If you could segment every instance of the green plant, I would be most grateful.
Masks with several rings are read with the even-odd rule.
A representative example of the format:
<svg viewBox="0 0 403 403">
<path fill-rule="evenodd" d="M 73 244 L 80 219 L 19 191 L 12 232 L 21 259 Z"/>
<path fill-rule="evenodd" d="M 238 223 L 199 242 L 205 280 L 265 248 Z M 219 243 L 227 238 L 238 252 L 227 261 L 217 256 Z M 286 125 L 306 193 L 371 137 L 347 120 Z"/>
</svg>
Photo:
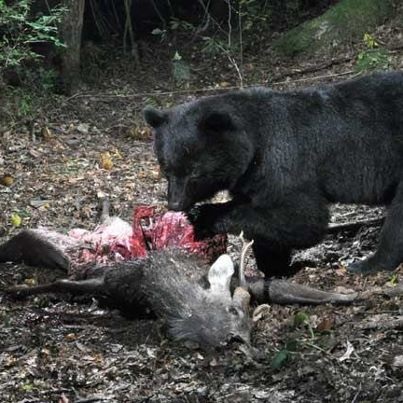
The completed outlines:
<svg viewBox="0 0 403 403">
<path fill-rule="evenodd" d="M 176 82 L 180 84 L 191 81 L 190 80 L 190 76 L 191 76 L 189 65 L 185 62 L 180 54 L 176 51 L 174 56 L 172 60 L 172 68 L 173 76 Z"/>
<path fill-rule="evenodd" d="M 54 69 L 46 69 L 42 67 L 38 70 L 39 77 L 39 81 L 40 85 L 45 92 L 53 91 L 55 88 L 56 83 L 58 74 L 57 73 Z"/>
<path fill-rule="evenodd" d="M 0 121 L 2 121 L 6 124 L 12 126 L 20 124 L 24 124 L 35 119 L 40 111 L 43 104 L 49 100 L 49 92 L 43 91 L 43 87 L 35 88 L 24 85 L 23 87 L 15 87 L 9 86 L 3 88 L 4 101 L 0 106 Z"/>
<path fill-rule="evenodd" d="M 289 361 L 292 356 L 296 351 L 298 347 L 298 342 L 295 340 L 291 339 L 286 342 L 283 348 L 276 352 L 271 361 L 271 366 L 272 368 L 277 370 L 281 368 Z"/>
<path fill-rule="evenodd" d="M 373 35 L 366 33 L 365 32 L 363 39 L 363 41 L 368 49 L 372 49 L 377 47 L 379 46 Z"/>
<path fill-rule="evenodd" d="M 373 36 L 365 32 L 363 39 L 366 48 L 358 54 L 356 62 L 355 69 L 360 72 L 375 70 L 387 70 L 390 66 L 390 57 L 389 53 L 386 49 L 379 47 L 379 45 Z"/>
<path fill-rule="evenodd" d="M 308 330 L 309 334 L 312 339 L 315 337 L 313 329 L 311 325 L 309 316 L 306 312 L 302 311 L 300 311 L 295 314 L 293 320 L 295 328 L 296 327 L 304 327 Z"/>
<path fill-rule="evenodd" d="M 5 68 L 19 66 L 24 62 L 39 59 L 41 56 L 33 51 L 32 44 L 37 43 L 49 43 L 57 47 L 64 47 L 63 43 L 58 38 L 58 27 L 65 9 L 60 7 L 49 9 L 49 14 L 36 17 L 32 17 L 31 6 L 32 0 L 20 0 L 8 5 L 5 0 L 0 0 L 0 71 Z"/>
<path fill-rule="evenodd" d="M 58 75 L 56 71 L 51 67 L 46 68 L 40 64 L 39 66 L 35 65 L 30 68 L 24 66 L 18 66 L 14 69 L 16 73 L 21 79 L 24 84 L 24 87 L 28 88 L 33 91 L 41 93 L 46 93 L 51 92 L 55 89 Z"/>
<path fill-rule="evenodd" d="M 216 55 L 225 53 L 229 51 L 228 44 L 224 39 L 216 39 L 218 38 L 204 36 L 202 39 L 204 41 L 203 44 L 204 45 L 201 50 L 202 52 L 213 56 Z"/>
<path fill-rule="evenodd" d="M 374 70 L 387 70 L 390 66 L 390 59 L 389 54 L 386 49 L 378 48 L 376 49 L 367 49 L 359 53 L 357 59 L 355 67 L 357 71 L 362 72 Z"/>
<path fill-rule="evenodd" d="M 24 117 L 28 116 L 32 114 L 33 106 L 33 100 L 31 94 L 27 93 L 22 93 L 19 101 L 18 112 L 18 116 L 20 117 Z"/>
</svg>

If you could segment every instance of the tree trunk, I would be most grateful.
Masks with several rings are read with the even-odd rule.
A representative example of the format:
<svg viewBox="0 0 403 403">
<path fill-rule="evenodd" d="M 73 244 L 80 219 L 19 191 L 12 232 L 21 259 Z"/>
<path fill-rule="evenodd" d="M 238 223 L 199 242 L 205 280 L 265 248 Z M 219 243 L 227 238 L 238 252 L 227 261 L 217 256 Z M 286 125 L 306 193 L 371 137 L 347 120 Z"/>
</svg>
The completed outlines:
<svg viewBox="0 0 403 403">
<path fill-rule="evenodd" d="M 85 0 L 63 0 L 62 4 L 67 10 L 60 27 L 61 38 L 67 47 L 62 52 L 62 78 L 64 90 L 67 94 L 72 93 L 78 84 L 80 75 L 80 58 L 81 40 L 83 20 Z"/>
</svg>

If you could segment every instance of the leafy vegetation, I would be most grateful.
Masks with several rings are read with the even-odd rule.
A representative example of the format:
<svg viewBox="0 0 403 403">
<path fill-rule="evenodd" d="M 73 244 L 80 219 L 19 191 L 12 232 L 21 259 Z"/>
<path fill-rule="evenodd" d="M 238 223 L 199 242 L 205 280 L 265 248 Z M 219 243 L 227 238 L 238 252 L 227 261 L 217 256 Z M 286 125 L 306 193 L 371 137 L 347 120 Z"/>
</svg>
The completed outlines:
<svg viewBox="0 0 403 403">
<path fill-rule="evenodd" d="M 32 12 L 32 1 L 28 0 L 21 0 L 9 5 L 4 0 L 0 0 L 0 71 L 5 68 L 19 66 L 24 62 L 39 59 L 41 56 L 33 50 L 32 45 L 38 43 L 50 43 L 57 47 L 63 47 L 63 43 L 58 39 L 58 28 L 64 9 L 60 7 L 53 8 L 48 10 L 49 14 L 34 16 Z"/>
<path fill-rule="evenodd" d="M 4 86 L 1 90 L 5 98 L 5 102 L 0 108 L 0 118 L 14 122 L 34 116 L 38 107 L 46 96 L 55 89 L 57 78 L 57 73 L 52 66 L 48 66 L 43 63 L 44 56 L 64 47 L 58 35 L 58 29 L 65 9 L 59 6 L 36 15 L 33 9 L 33 0 L 23 0 L 11 2 L 0 0 L 0 83 Z M 13 84 L 8 86 L 4 84 Z"/>
<path fill-rule="evenodd" d="M 357 71 L 362 72 L 370 71 L 375 70 L 387 70 L 390 66 L 390 56 L 388 51 L 380 46 L 375 39 L 375 37 L 365 32 L 364 36 L 363 41 L 365 45 L 365 49 L 358 54 L 355 67 Z"/>
</svg>

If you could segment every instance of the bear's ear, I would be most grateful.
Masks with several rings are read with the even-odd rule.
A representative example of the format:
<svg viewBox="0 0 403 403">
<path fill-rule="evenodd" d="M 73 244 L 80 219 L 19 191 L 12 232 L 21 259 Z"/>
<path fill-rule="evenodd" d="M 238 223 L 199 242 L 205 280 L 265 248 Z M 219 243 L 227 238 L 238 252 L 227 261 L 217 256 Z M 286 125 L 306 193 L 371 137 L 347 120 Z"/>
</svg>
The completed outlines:
<svg viewBox="0 0 403 403">
<path fill-rule="evenodd" d="M 218 112 L 214 111 L 216 112 L 211 112 L 202 118 L 199 123 L 198 127 L 202 132 L 211 133 L 218 133 L 226 131 L 233 130 L 235 127 L 234 123 L 231 117 L 228 113 L 224 112 Z"/>
<path fill-rule="evenodd" d="M 167 113 L 156 109 L 150 106 L 147 106 L 143 111 L 144 118 L 147 124 L 154 128 L 157 128 L 168 120 L 168 116 Z"/>
</svg>

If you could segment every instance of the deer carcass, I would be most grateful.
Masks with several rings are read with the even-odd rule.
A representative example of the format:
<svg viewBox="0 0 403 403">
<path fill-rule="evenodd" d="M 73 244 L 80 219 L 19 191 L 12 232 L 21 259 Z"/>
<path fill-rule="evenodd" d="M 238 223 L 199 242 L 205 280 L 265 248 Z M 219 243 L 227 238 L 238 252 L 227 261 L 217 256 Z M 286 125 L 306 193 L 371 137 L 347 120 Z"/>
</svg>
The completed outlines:
<svg viewBox="0 0 403 403">
<path fill-rule="evenodd" d="M 348 303 L 357 298 L 355 294 L 339 294 L 317 290 L 283 280 L 258 278 L 246 279 L 243 273 L 243 262 L 246 249 L 249 245 L 244 244 L 238 276 L 234 276 L 234 265 L 229 255 L 221 254 L 209 268 L 206 257 L 210 257 L 223 248 L 223 240 L 209 240 L 202 244 L 194 243 L 188 224 L 179 217 L 168 216 L 167 222 L 180 223 L 178 234 L 189 234 L 185 238 L 181 236 L 175 238 L 168 236 L 163 220 L 143 231 L 143 238 L 134 236 L 136 231 L 131 231 L 130 225 L 119 219 L 104 215 L 103 223 L 93 232 L 100 236 L 111 235 L 111 224 L 116 229 L 116 222 L 125 234 L 122 239 L 114 232 L 112 246 L 103 255 L 96 253 L 97 248 L 85 249 L 86 240 L 43 230 L 24 231 L 0 246 L 0 261 L 23 261 L 34 265 L 66 268 L 77 261 L 82 265 L 83 254 L 76 251 L 90 251 L 94 260 L 89 266 L 86 259 L 86 271 L 73 270 L 73 279 L 64 279 L 48 284 L 31 287 L 18 286 L 10 288 L 8 293 L 26 295 L 48 292 L 69 292 L 77 294 L 92 294 L 100 298 L 109 306 L 120 309 L 127 316 L 138 316 L 150 311 L 166 320 L 172 335 L 178 339 L 189 339 L 204 345 L 218 346 L 235 337 L 249 343 L 250 328 L 249 305 L 250 295 L 259 302 L 320 304 L 329 302 L 338 303 Z M 125 261 L 124 249 L 133 254 L 133 245 L 147 255 Z M 146 246 L 146 239 L 153 239 L 151 251 L 143 250 Z M 112 257 L 114 261 L 104 261 L 107 256 Z M 85 233 L 88 242 L 91 232 Z M 103 252 L 106 245 L 99 246 Z M 106 230 L 102 233 L 102 224 Z"/>
</svg>

